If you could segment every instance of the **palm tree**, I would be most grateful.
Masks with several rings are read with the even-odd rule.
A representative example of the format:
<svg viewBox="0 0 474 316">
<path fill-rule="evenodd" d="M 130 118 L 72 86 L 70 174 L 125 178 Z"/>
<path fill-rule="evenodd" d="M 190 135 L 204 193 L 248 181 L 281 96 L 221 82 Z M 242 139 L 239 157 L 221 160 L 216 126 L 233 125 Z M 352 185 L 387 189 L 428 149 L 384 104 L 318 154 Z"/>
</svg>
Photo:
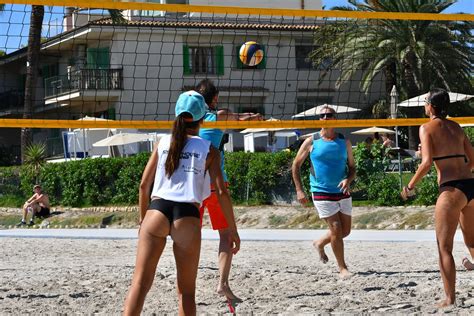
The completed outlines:
<svg viewBox="0 0 474 316">
<path fill-rule="evenodd" d="M 329 22 L 316 32 L 314 40 L 318 46 L 310 56 L 315 64 L 320 64 L 325 57 L 331 56 L 333 63 L 331 68 L 341 72 L 336 84 L 338 86 L 352 78 L 358 71 L 362 71 L 361 90 L 367 93 L 376 77 L 383 74 L 385 81 L 385 90 L 388 103 L 391 87 L 396 84 L 402 98 L 410 98 L 425 92 L 434 86 L 443 87 L 449 90 L 470 92 L 472 86 L 469 81 L 472 71 L 473 59 L 472 48 L 473 41 L 471 31 L 474 23 L 466 21 L 382 20 L 350 20 L 342 22 Z M 347 0 L 355 7 L 334 7 L 333 10 L 352 10 L 372 12 L 400 12 L 441 13 L 458 0 L 401 0 L 397 1 L 387 0 Z M 416 128 L 409 128 L 409 148 L 416 148 L 418 141 Z M 407 111 L 408 116 L 422 116 L 420 109 Z"/>
<path fill-rule="evenodd" d="M 41 45 L 41 38 L 42 26 L 44 15 L 44 6 L 33 5 L 30 18 L 30 22 L 27 51 L 27 62 L 26 75 L 24 99 L 24 104 L 23 119 L 30 119 L 32 116 L 36 93 L 36 85 L 38 74 L 40 49 Z M 22 162 L 25 162 L 26 151 L 31 142 L 31 132 L 29 128 L 22 128 L 21 133 L 21 154 Z"/>
<path fill-rule="evenodd" d="M 46 162 L 46 147 L 44 143 L 37 144 L 32 144 L 28 145 L 25 149 L 24 165 L 29 169 L 27 170 L 34 175 L 35 183 L 39 183 L 39 177 L 41 170 L 43 166 Z"/>
<path fill-rule="evenodd" d="M 41 39 L 42 27 L 44 16 L 44 6 L 33 5 L 31 11 L 29 33 L 27 51 L 27 63 L 25 87 L 24 100 L 24 105 L 23 118 L 28 119 L 32 118 L 33 108 L 35 102 L 36 92 L 36 85 L 40 60 Z M 22 128 L 21 133 L 21 153 L 22 163 L 25 159 L 25 151 L 28 145 L 30 145 L 32 140 L 31 132 L 29 128 Z M 121 10 L 114 10 L 108 10 L 113 22 L 119 24 L 125 21 Z"/>
</svg>

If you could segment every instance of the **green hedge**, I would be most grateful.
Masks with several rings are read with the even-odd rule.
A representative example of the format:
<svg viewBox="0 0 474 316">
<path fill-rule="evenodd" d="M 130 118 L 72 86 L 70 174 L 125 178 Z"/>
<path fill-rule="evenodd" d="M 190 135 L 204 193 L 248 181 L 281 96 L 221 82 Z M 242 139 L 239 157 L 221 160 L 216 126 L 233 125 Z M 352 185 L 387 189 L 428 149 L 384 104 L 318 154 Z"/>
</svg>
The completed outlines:
<svg viewBox="0 0 474 316">
<path fill-rule="evenodd" d="M 147 152 L 132 157 L 122 158 L 92 159 L 45 165 L 40 174 L 39 181 L 49 195 L 53 205 L 73 206 L 130 205 L 138 203 L 138 192 L 141 176 L 149 157 Z M 234 152 L 225 154 L 227 173 L 232 197 L 235 203 L 267 204 L 277 201 L 293 202 L 295 192 L 291 177 L 291 165 L 296 152 L 283 151 L 276 153 L 256 153 Z M 386 174 L 383 170 L 387 162 L 383 159 L 378 145 L 370 148 L 360 145 L 354 151 L 358 175 L 354 195 L 362 196 L 371 200 L 377 205 L 399 205 L 403 203 L 399 198 L 398 175 Z M 34 176 L 24 167 L 5 167 L 0 169 L 0 199 L 11 201 L 23 201 L 32 194 L 32 187 L 35 183 Z M 427 205 L 435 203 L 438 192 L 435 175 L 425 178 L 418 188 L 418 193 L 414 203 Z M 309 194 L 309 158 L 302 166 L 301 175 L 305 190 Z"/>
</svg>

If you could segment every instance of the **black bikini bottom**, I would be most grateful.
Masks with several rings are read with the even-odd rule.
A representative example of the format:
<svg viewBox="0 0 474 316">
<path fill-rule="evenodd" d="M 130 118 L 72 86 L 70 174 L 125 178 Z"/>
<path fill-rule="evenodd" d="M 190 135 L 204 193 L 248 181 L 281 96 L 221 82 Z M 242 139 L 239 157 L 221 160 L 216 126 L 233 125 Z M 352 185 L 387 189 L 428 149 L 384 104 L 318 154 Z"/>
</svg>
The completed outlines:
<svg viewBox="0 0 474 316">
<path fill-rule="evenodd" d="M 441 189 L 445 187 L 451 187 L 456 188 L 462 191 L 466 197 L 468 201 L 468 204 L 473 198 L 474 200 L 474 178 L 469 178 L 471 179 L 465 179 L 448 181 L 440 185 L 439 188 Z"/>
<path fill-rule="evenodd" d="M 200 219 L 200 214 L 199 210 L 195 205 L 191 203 L 181 202 L 176 202 L 163 199 L 155 199 L 151 201 L 148 209 L 157 210 L 164 214 L 169 220 L 170 224 L 175 221 L 181 218 L 186 217 L 195 217 Z"/>
</svg>

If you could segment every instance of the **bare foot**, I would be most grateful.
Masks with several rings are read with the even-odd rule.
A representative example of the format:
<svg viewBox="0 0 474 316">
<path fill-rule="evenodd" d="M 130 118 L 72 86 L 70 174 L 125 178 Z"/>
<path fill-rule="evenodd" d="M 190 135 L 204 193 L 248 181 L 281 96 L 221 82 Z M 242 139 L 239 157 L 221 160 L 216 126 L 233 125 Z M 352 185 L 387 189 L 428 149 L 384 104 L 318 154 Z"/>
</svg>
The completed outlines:
<svg viewBox="0 0 474 316">
<path fill-rule="evenodd" d="M 445 308 L 451 306 L 455 304 L 455 302 L 449 299 L 445 299 L 440 301 L 435 305 L 439 308 Z"/>
<path fill-rule="evenodd" d="M 344 279 L 348 279 L 348 278 L 352 277 L 353 274 L 350 272 L 345 268 L 344 268 L 340 270 L 339 277 L 344 280 Z"/>
<path fill-rule="evenodd" d="M 228 286 L 224 285 L 220 285 L 217 290 L 217 293 L 220 295 L 224 296 L 229 300 L 230 300 L 234 303 L 239 303 L 243 302 L 242 299 L 241 299 L 234 295 L 230 288 Z"/>
<path fill-rule="evenodd" d="M 324 250 L 324 246 L 319 242 L 321 241 L 313 241 L 313 246 L 316 250 L 318 253 L 320 257 L 320 261 L 325 264 L 326 263 L 328 262 L 328 258 Z"/>
<path fill-rule="evenodd" d="M 467 270 L 469 271 L 474 270 L 474 264 L 467 258 L 463 258 L 462 263 L 462 264 L 466 269 Z"/>
</svg>

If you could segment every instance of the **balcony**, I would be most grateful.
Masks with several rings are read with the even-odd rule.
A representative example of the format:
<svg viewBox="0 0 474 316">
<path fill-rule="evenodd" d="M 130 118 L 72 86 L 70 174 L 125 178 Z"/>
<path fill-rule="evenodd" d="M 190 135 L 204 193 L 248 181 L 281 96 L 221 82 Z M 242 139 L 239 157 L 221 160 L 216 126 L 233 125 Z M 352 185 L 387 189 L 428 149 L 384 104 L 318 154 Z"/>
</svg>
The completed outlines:
<svg viewBox="0 0 474 316">
<path fill-rule="evenodd" d="M 49 77 L 45 79 L 45 105 L 67 101 L 107 101 L 118 98 L 123 87 L 123 69 L 80 69 L 71 71 L 69 75 Z"/>
</svg>

